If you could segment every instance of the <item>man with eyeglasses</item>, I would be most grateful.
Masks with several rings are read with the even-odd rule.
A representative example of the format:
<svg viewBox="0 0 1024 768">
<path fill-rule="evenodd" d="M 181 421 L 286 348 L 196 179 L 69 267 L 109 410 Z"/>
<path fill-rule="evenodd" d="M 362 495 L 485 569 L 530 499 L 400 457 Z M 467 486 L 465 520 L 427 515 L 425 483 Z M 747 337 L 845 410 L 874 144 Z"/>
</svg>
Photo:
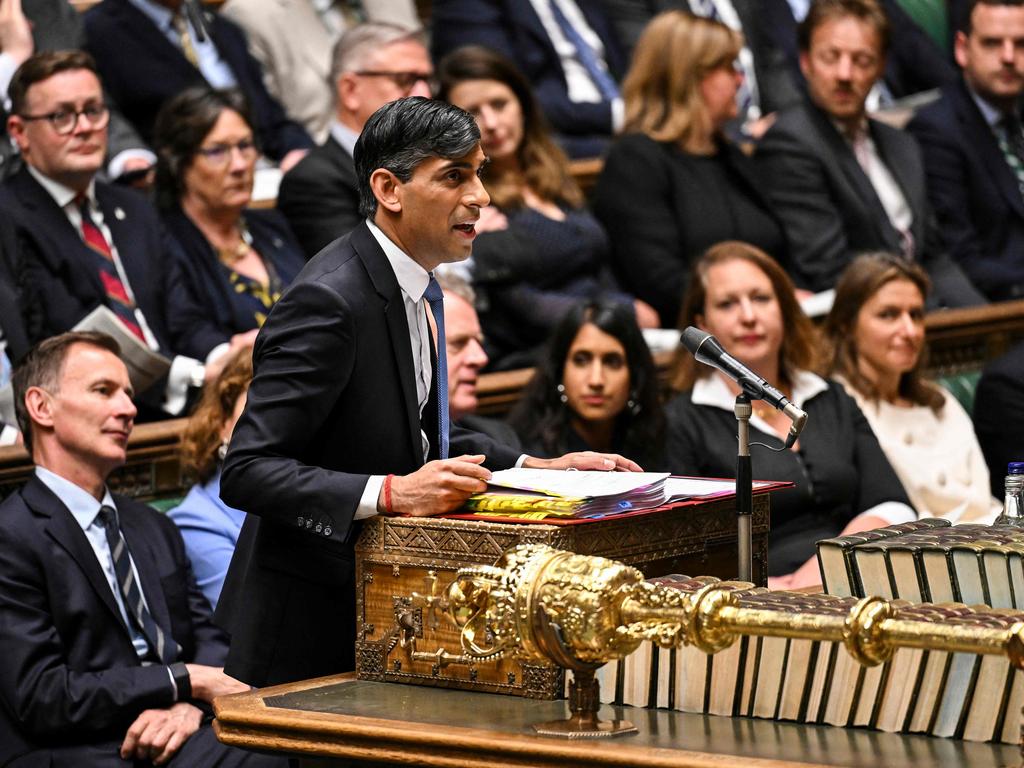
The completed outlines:
<svg viewBox="0 0 1024 768">
<path fill-rule="evenodd" d="M 334 111 L 334 90 L 329 78 L 332 50 L 343 32 L 364 21 L 392 23 L 411 30 L 418 28 L 420 23 L 414 0 L 227 0 L 218 12 L 243 28 L 248 39 L 250 51 L 263 67 L 268 90 L 282 105 L 290 116 L 304 125 L 318 143 L 326 140 Z"/>
<path fill-rule="evenodd" d="M 168 272 L 172 260 L 164 258 L 159 220 L 153 208 L 138 193 L 96 180 L 106 152 L 109 114 L 92 58 L 81 50 L 35 54 L 17 69 L 10 85 L 11 113 L 6 127 L 22 153 L 24 166 L 0 186 L 0 210 L 18 229 L 18 242 L 24 250 L 16 267 L 25 325 L 32 342 L 70 330 L 98 306 L 107 306 L 122 324 L 145 345 L 173 360 L 163 386 L 155 385 L 139 400 L 144 418 L 153 419 L 182 413 L 190 390 L 217 376 L 229 352 L 248 343 L 242 336 L 213 350 L 205 362 L 174 354 L 175 347 L 168 331 L 164 295 L 174 276 Z"/>
<path fill-rule="evenodd" d="M 335 119 L 331 124 L 327 139 L 283 177 L 278 196 L 278 209 L 284 214 L 307 256 L 311 257 L 330 242 L 354 229 L 364 219 L 359 213 L 357 184 L 353 160 L 353 148 L 366 121 L 382 105 L 406 96 L 430 96 L 433 67 L 421 33 L 386 23 L 365 23 L 346 31 L 334 48 L 330 79 L 334 85 Z"/>
</svg>

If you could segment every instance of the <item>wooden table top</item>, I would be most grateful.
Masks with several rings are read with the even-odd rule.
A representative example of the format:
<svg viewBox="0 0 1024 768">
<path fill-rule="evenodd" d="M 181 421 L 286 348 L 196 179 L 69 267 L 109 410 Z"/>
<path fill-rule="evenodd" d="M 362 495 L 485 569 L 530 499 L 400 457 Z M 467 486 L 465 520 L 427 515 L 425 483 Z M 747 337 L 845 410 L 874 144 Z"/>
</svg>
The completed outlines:
<svg viewBox="0 0 1024 768">
<path fill-rule="evenodd" d="M 1021 750 L 1015 746 L 966 742 L 920 736 L 902 736 L 865 730 L 803 725 L 745 718 L 702 716 L 664 710 L 605 706 L 600 715 L 606 719 L 629 719 L 639 728 L 639 734 L 611 739 L 569 741 L 533 735 L 531 724 L 567 716 L 565 701 L 539 701 L 507 696 L 355 680 L 353 673 L 264 689 L 217 699 L 215 729 L 221 741 L 238 746 L 301 755 L 326 755 L 348 759 L 455 768 L 470 766 L 584 766 L 714 768 L 741 763 L 748 768 L 811 768 L 815 766 L 912 766 L 916 768 L 1021 765 Z"/>
</svg>

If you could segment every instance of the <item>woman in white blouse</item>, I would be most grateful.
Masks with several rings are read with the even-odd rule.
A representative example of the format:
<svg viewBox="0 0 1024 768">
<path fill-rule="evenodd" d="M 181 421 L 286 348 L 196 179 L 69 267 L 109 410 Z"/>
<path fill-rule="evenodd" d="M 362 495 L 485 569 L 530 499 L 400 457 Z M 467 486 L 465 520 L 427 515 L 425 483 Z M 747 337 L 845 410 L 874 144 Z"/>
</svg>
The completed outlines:
<svg viewBox="0 0 1024 768">
<path fill-rule="evenodd" d="M 920 516 L 944 517 L 954 522 L 991 522 L 1002 507 L 990 494 L 989 474 L 968 414 L 951 394 L 920 376 L 925 339 L 924 308 L 930 282 L 921 267 L 892 254 L 877 253 L 860 256 L 849 265 L 837 284 L 834 305 L 825 323 L 825 332 L 831 346 L 831 372 L 857 401 Z"/>
</svg>

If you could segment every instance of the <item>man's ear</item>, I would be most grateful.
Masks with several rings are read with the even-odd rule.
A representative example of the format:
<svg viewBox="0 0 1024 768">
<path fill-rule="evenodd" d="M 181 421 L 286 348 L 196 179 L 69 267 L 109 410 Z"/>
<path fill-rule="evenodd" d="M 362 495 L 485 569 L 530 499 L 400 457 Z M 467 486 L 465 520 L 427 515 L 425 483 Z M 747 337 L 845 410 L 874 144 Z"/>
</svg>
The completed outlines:
<svg viewBox="0 0 1024 768">
<path fill-rule="evenodd" d="M 32 424 L 51 429 L 54 423 L 53 414 L 53 400 L 50 394 L 41 388 L 35 386 L 27 388 L 24 399 L 25 406 Z"/>
<path fill-rule="evenodd" d="M 345 108 L 347 112 L 355 114 L 359 111 L 360 101 L 358 93 L 358 80 L 356 74 L 349 72 L 344 72 L 337 79 L 335 85 L 335 92 L 339 103 Z"/>
<path fill-rule="evenodd" d="M 371 173 L 370 182 L 371 189 L 380 206 L 392 213 L 397 214 L 402 211 L 402 183 L 390 170 L 379 168 Z"/>
<path fill-rule="evenodd" d="M 19 115 L 12 115 L 8 117 L 6 125 L 8 134 L 17 144 L 23 156 L 27 146 L 27 138 L 25 134 L 26 123 Z"/>
</svg>

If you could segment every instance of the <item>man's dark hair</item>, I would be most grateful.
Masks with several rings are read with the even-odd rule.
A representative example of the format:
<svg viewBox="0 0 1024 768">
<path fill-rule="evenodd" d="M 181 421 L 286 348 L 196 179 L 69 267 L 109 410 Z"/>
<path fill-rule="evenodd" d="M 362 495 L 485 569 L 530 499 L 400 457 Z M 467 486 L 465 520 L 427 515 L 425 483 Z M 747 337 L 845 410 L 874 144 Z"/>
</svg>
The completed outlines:
<svg viewBox="0 0 1024 768">
<path fill-rule="evenodd" d="M 1020 7 L 1024 6 L 1024 0 L 973 0 L 963 5 L 960 18 L 953 20 L 957 30 L 961 32 L 968 37 L 972 31 L 972 18 L 974 9 L 979 5 L 998 6 Z"/>
<path fill-rule="evenodd" d="M 39 387 L 51 392 L 57 391 L 63 366 L 70 348 L 76 344 L 85 344 L 101 348 L 120 356 L 120 347 L 113 337 L 103 333 L 87 331 L 72 331 L 45 339 L 32 348 L 12 374 L 12 382 L 16 419 L 23 436 L 25 448 L 32 454 L 32 423 L 24 402 L 27 390 L 32 387 Z"/>
<path fill-rule="evenodd" d="M 383 168 L 391 172 L 402 182 L 408 182 L 416 167 L 426 159 L 436 157 L 447 159 L 461 158 L 471 152 L 480 140 L 480 132 L 473 117 L 461 109 L 445 102 L 418 97 L 407 97 L 384 105 L 369 118 L 354 148 L 354 160 L 360 200 L 359 207 L 361 215 L 372 219 L 376 212 L 377 202 L 370 185 L 370 177 L 375 170 Z"/>
<path fill-rule="evenodd" d="M 10 82 L 8 93 L 11 103 L 10 114 L 22 115 L 26 107 L 27 92 L 31 86 L 62 72 L 82 69 L 90 71 L 99 78 L 95 61 L 89 53 L 79 50 L 64 50 L 44 52 L 34 55 L 21 64 L 15 72 Z"/>
<path fill-rule="evenodd" d="M 879 36 L 880 52 L 883 56 L 887 54 L 890 42 L 890 27 L 887 15 L 877 0 L 812 0 L 808 13 L 797 29 L 798 46 L 801 52 L 809 52 L 811 39 L 815 30 L 828 21 L 846 17 L 853 17 L 867 23 L 873 27 Z"/>
</svg>

